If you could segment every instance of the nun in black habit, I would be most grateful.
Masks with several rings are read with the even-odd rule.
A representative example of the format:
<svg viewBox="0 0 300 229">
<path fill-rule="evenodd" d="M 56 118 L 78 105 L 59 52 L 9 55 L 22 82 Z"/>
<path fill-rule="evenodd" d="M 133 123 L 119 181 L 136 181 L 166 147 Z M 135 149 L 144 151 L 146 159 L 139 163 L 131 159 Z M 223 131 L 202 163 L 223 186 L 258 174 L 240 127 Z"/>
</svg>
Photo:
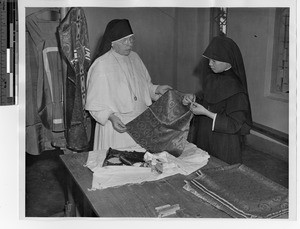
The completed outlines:
<svg viewBox="0 0 300 229">
<path fill-rule="evenodd" d="M 203 92 L 198 96 L 190 94 L 185 95 L 183 102 L 184 105 L 189 105 L 191 110 L 195 115 L 192 121 L 191 126 L 190 141 L 213 156 L 222 160 L 229 164 L 242 163 L 242 157 L 241 153 L 245 135 L 249 134 L 252 123 L 251 111 L 247 87 L 247 83 L 243 60 L 240 50 L 236 43 L 230 38 L 223 36 L 218 36 L 213 38 L 209 45 L 203 54 L 205 64 L 202 70 L 203 74 Z"/>
</svg>

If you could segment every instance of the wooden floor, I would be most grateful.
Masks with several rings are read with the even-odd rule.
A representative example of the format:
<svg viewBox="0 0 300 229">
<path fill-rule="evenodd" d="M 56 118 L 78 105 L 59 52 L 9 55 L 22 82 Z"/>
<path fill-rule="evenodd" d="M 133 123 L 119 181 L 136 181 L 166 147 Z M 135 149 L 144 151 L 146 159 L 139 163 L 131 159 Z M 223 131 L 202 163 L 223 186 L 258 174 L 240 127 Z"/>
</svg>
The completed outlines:
<svg viewBox="0 0 300 229">
<path fill-rule="evenodd" d="M 33 156 L 26 153 L 26 202 L 25 217 L 64 217 L 64 197 L 65 173 L 64 168 L 58 156 L 64 152 L 57 150 L 55 151 L 47 151 L 38 156 Z M 276 157 L 273 157 L 266 153 L 255 150 L 247 146 L 243 153 L 243 163 L 254 170 L 262 174 L 272 180 L 288 188 L 288 164 L 287 162 Z"/>
</svg>

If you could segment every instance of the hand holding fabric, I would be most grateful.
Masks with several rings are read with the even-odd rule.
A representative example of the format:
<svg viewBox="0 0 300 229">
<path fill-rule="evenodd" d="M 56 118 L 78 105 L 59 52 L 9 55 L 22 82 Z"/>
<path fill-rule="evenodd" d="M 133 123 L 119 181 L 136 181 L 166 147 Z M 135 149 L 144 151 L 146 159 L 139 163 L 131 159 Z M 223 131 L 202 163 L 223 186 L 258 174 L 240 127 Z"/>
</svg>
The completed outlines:
<svg viewBox="0 0 300 229">
<path fill-rule="evenodd" d="M 125 125 L 120 119 L 120 118 L 116 116 L 113 114 L 112 113 L 109 117 L 109 119 L 111 122 L 113 126 L 113 127 L 117 132 L 122 133 L 126 132 L 127 129 Z"/>
<path fill-rule="evenodd" d="M 193 114 L 198 115 L 205 115 L 210 118 L 213 119 L 214 119 L 216 114 L 211 112 L 208 110 L 203 106 L 195 102 L 193 102 L 192 104 L 191 102 L 190 109 L 193 113 Z"/>
<path fill-rule="evenodd" d="M 182 101 L 183 105 L 187 106 L 188 105 L 194 102 L 195 102 L 195 96 L 192 94 L 185 94 L 183 100 Z"/>
<path fill-rule="evenodd" d="M 157 94 L 162 95 L 167 92 L 167 91 L 172 89 L 172 87 L 168 85 L 159 85 L 156 89 L 155 94 Z"/>
</svg>

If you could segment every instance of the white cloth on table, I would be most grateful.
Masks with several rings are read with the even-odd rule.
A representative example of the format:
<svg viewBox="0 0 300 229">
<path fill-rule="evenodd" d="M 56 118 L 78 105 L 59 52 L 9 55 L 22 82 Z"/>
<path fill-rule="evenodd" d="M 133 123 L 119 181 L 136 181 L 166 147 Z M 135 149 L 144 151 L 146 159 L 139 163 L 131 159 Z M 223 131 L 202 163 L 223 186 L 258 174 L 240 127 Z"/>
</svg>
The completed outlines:
<svg viewBox="0 0 300 229">
<path fill-rule="evenodd" d="M 93 180 L 91 190 L 102 189 L 119 186 L 127 184 L 141 183 L 147 181 L 153 181 L 177 174 L 188 175 L 198 170 L 207 164 L 209 157 L 208 153 L 198 148 L 192 143 L 188 143 L 185 148 L 182 154 L 177 158 L 166 152 L 165 151 L 159 154 L 152 155 L 160 158 L 167 159 L 167 163 L 173 166 L 165 166 L 170 168 L 165 170 L 160 174 L 155 171 L 151 171 L 151 168 L 147 167 L 123 166 L 110 166 L 102 167 L 103 162 L 105 158 L 107 150 L 90 151 L 86 165 L 93 173 Z M 142 148 L 127 149 L 125 150 L 130 150 L 141 151 Z"/>
</svg>

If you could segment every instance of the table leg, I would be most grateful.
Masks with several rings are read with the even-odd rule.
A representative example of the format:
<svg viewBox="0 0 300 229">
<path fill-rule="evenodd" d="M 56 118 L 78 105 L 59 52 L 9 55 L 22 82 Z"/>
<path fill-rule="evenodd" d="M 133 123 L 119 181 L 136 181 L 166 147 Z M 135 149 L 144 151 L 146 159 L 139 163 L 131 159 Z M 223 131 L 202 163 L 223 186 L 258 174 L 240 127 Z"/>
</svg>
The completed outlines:
<svg viewBox="0 0 300 229">
<path fill-rule="evenodd" d="M 67 180 L 66 185 L 66 190 L 65 194 L 66 198 L 65 209 L 65 216 L 68 217 L 76 217 L 76 203 L 74 199 L 73 192 L 73 187 L 74 183 L 73 183 L 72 179 L 68 173 L 66 179 Z"/>
</svg>

